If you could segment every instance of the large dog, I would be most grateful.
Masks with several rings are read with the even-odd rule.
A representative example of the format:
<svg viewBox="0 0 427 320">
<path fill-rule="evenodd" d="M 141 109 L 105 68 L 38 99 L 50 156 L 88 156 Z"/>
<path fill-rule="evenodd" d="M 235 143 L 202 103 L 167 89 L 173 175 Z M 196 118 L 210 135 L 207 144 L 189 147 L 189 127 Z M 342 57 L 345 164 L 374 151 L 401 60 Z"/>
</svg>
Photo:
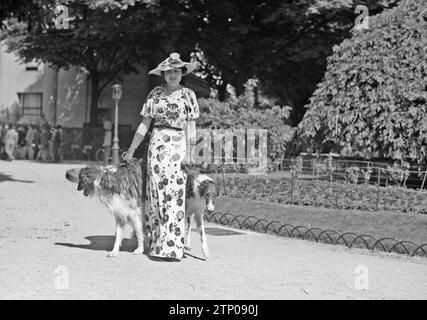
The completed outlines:
<svg viewBox="0 0 427 320">
<path fill-rule="evenodd" d="M 106 255 L 109 257 L 114 257 L 118 254 L 122 241 L 125 224 L 128 223 L 133 227 L 138 243 L 137 247 L 133 254 L 141 254 L 147 250 L 147 245 L 143 239 L 148 237 L 143 226 L 141 202 L 142 177 L 141 168 L 141 160 L 137 161 L 133 161 L 127 164 L 104 166 L 92 166 L 81 169 L 78 176 L 78 183 L 77 190 L 82 191 L 85 196 L 95 196 L 106 206 L 110 209 L 116 221 L 116 236 L 113 249 Z"/>
<path fill-rule="evenodd" d="M 141 160 L 134 160 L 127 164 L 104 166 L 91 166 L 81 169 L 78 174 L 78 179 L 74 179 L 68 171 L 65 177 L 69 180 L 78 183 L 77 190 L 82 191 L 85 196 L 96 197 L 105 205 L 109 208 L 116 220 L 116 236 L 113 249 L 106 255 L 109 257 L 114 257 L 118 254 L 122 241 L 125 224 L 129 223 L 133 228 L 139 245 L 133 254 L 138 254 L 147 253 L 149 248 L 149 244 L 146 240 L 150 238 L 148 233 L 144 225 L 145 219 L 142 219 L 143 214 L 147 207 L 141 196 L 143 178 L 141 167 Z M 192 217 L 195 218 L 201 238 L 203 256 L 207 259 L 208 255 L 208 250 L 205 232 L 203 222 L 203 216 L 206 209 L 208 213 L 214 212 L 214 203 L 217 191 L 214 181 L 206 175 L 202 175 L 198 173 L 193 174 L 187 171 L 186 200 L 186 214 L 187 227 L 185 248 L 190 251 L 190 229 Z"/>
</svg>

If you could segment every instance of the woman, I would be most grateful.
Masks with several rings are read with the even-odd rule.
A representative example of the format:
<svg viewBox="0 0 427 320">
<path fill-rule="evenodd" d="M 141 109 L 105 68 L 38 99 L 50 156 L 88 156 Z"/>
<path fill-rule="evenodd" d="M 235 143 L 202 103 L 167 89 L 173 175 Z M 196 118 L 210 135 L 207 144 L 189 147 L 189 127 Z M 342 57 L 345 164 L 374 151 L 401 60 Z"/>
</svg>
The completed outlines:
<svg viewBox="0 0 427 320">
<path fill-rule="evenodd" d="M 164 258 L 168 260 L 180 260 L 183 256 L 184 241 L 185 191 L 187 175 L 181 170 L 181 162 L 190 160 L 187 143 L 190 139 L 190 145 L 195 145 L 195 119 L 199 117 L 199 108 L 194 91 L 180 85 L 181 77 L 195 70 L 196 64 L 183 62 L 178 53 L 173 53 L 149 73 L 164 77 L 166 84 L 155 87 L 148 95 L 141 111 L 143 118 L 136 132 L 130 147 L 123 158 L 127 161 L 131 160 L 136 149 L 144 138 L 152 121 L 155 121 L 148 148 L 148 181 L 146 191 L 146 198 L 149 204 L 148 215 L 145 214 L 146 229 L 150 235 L 148 240 L 150 244 L 149 255 L 153 257 Z"/>
</svg>

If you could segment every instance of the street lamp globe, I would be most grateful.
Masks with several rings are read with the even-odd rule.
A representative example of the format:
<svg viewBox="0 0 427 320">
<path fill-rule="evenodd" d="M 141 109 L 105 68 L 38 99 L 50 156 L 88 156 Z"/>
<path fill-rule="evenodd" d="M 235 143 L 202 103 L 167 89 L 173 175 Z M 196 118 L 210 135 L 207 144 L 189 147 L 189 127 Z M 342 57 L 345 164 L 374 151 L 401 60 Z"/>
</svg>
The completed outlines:
<svg viewBox="0 0 427 320">
<path fill-rule="evenodd" d="M 112 96 L 114 101 L 119 101 L 121 99 L 123 90 L 122 91 L 122 86 L 120 84 L 116 84 L 112 86 Z"/>
</svg>

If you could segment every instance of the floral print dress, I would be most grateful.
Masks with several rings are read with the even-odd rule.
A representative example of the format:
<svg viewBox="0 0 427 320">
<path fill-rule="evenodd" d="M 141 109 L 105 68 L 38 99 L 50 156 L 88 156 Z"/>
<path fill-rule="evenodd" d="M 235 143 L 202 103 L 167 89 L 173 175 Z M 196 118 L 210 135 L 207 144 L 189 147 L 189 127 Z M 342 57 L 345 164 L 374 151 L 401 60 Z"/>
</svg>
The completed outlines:
<svg viewBox="0 0 427 320">
<path fill-rule="evenodd" d="M 148 178 L 146 194 L 149 203 L 148 212 L 144 216 L 146 228 L 151 239 L 149 255 L 156 257 L 182 259 L 184 250 L 185 201 L 186 173 L 180 168 L 186 154 L 186 147 L 185 126 L 187 120 L 193 120 L 199 117 L 199 108 L 194 91 L 185 87 L 175 91 L 168 96 L 162 96 L 162 87 L 158 86 L 149 93 L 142 108 L 141 115 L 152 118 L 156 125 L 161 125 L 182 128 L 182 131 L 166 128 L 154 128 L 151 134 L 148 151 Z"/>
</svg>

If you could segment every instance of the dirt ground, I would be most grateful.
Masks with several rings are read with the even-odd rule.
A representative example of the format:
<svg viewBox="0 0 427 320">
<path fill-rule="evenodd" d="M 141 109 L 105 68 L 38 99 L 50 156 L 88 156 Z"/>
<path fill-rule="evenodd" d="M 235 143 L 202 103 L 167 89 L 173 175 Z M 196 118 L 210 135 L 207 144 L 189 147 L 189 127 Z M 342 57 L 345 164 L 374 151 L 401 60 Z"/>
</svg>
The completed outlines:
<svg viewBox="0 0 427 320">
<path fill-rule="evenodd" d="M 112 248 L 115 228 L 114 219 L 103 205 L 96 200 L 86 198 L 76 190 L 76 186 L 65 179 L 66 169 L 82 167 L 84 163 L 50 164 L 19 160 L 12 162 L 0 161 L 0 299 L 7 299 L 427 299 L 427 259 L 394 254 L 388 254 L 308 242 L 239 230 L 234 230 L 208 223 L 208 243 L 211 255 L 207 262 L 202 259 L 199 238 L 195 230 L 192 235 L 193 249 L 181 262 L 164 262 L 151 260 L 145 255 L 138 256 L 131 254 L 136 244 L 134 240 L 127 240 L 117 258 L 106 258 L 106 252 Z"/>
</svg>

